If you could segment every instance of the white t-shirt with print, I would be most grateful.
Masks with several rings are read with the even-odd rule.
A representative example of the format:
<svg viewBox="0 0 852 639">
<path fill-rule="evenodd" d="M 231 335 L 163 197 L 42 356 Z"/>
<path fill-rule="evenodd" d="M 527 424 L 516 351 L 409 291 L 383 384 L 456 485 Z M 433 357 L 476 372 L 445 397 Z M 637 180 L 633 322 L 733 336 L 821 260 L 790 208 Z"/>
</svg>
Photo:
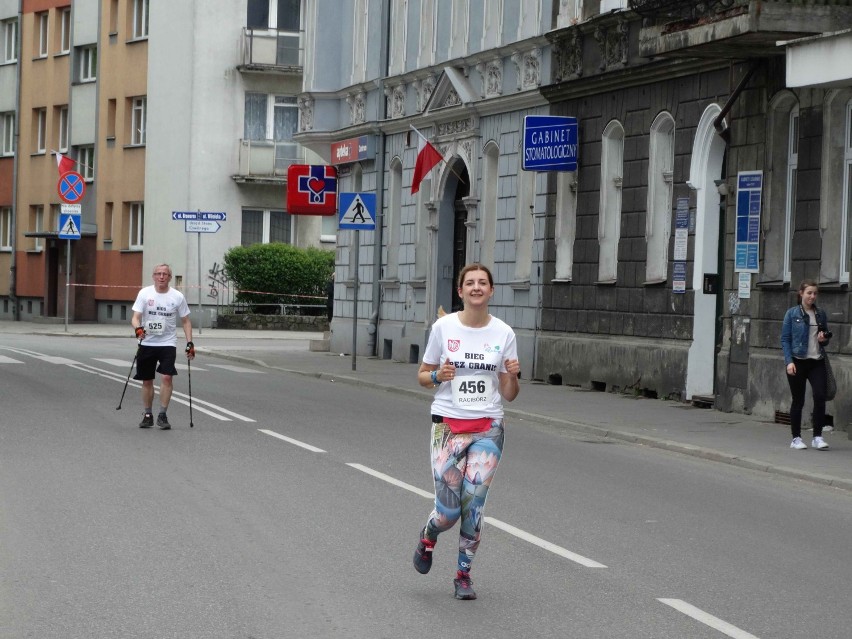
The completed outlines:
<svg viewBox="0 0 852 639">
<path fill-rule="evenodd" d="M 480 328 L 465 327 L 459 319 L 457 313 L 451 313 L 438 319 L 433 325 L 423 358 L 423 363 L 440 366 L 448 358 L 456 367 L 455 381 L 441 383 L 437 389 L 431 409 L 433 414 L 456 418 L 469 419 L 481 417 L 503 417 L 502 399 L 499 393 L 499 382 L 498 373 L 506 373 L 505 359 L 517 359 L 517 346 L 514 332 L 504 321 L 492 316 L 487 326 Z"/>
<path fill-rule="evenodd" d="M 142 340 L 142 345 L 151 346 L 177 346 L 177 317 L 183 318 L 190 314 L 190 310 L 183 294 L 179 291 L 170 287 L 165 293 L 158 293 L 153 285 L 144 288 L 140 291 L 132 308 L 132 311 L 142 313 L 141 326 L 146 330 L 146 337 Z"/>
</svg>

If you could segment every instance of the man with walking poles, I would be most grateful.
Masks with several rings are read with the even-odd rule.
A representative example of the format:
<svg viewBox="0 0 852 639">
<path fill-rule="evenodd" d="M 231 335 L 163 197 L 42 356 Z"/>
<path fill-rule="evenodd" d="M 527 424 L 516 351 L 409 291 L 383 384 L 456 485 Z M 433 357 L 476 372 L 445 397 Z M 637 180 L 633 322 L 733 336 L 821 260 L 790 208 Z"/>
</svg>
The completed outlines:
<svg viewBox="0 0 852 639">
<path fill-rule="evenodd" d="M 183 293 L 170 287 L 172 272 L 169 264 L 158 264 L 153 271 L 153 285 L 141 289 L 132 308 L 133 314 L 131 321 L 136 337 L 139 341 L 134 379 L 142 382 L 143 418 L 139 425 L 140 428 L 150 428 L 154 425 L 153 410 L 155 372 L 159 372 L 161 377 L 159 390 L 160 406 L 156 424 L 162 430 L 170 429 L 167 412 L 173 389 L 173 376 L 178 374 L 175 367 L 177 338 L 177 317 L 181 318 L 181 322 L 186 341 L 185 351 L 188 362 L 195 357 L 189 308 Z"/>
</svg>

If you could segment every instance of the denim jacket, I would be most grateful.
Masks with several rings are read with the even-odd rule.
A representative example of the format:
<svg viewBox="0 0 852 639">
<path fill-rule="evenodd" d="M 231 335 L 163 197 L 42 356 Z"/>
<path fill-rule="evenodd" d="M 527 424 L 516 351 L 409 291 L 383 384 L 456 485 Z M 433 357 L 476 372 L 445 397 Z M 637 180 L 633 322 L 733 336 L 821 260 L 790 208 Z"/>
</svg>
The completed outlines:
<svg viewBox="0 0 852 639">
<path fill-rule="evenodd" d="M 786 364 L 792 363 L 793 358 L 806 359 L 808 350 L 810 318 L 801 305 L 797 305 L 786 312 L 783 322 L 781 336 L 781 343 Z M 828 330 L 827 315 L 821 308 L 815 307 L 816 322 L 822 331 Z M 827 341 L 819 345 L 820 354 L 824 355 L 824 347 Z"/>
</svg>

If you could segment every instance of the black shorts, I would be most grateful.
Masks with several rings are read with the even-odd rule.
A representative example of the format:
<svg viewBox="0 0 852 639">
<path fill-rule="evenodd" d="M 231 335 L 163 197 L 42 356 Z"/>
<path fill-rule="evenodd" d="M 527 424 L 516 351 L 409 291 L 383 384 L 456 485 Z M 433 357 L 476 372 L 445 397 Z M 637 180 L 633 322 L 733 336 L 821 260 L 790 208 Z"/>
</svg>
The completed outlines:
<svg viewBox="0 0 852 639">
<path fill-rule="evenodd" d="M 178 374 L 175 366 L 176 356 L 176 346 L 143 346 L 139 346 L 136 368 L 136 374 L 133 379 L 141 381 L 153 380 L 155 377 L 155 370 L 161 374 L 174 376 Z"/>
</svg>

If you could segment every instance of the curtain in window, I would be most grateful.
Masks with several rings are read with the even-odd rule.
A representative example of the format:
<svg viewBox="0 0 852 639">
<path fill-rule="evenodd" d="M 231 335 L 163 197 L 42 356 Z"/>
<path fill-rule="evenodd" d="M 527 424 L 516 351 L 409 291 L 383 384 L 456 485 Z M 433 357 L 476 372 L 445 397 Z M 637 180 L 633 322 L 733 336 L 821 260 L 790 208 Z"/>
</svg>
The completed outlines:
<svg viewBox="0 0 852 639">
<path fill-rule="evenodd" d="M 249 140 L 266 140 L 267 100 L 267 95 L 258 93 L 245 93 L 244 139 Z"/>
<path fill-rule="evenodd" d="M 247 7 L 247 28 L 252 28 L 265 29 L 269 27 L 269 0 L 248 0 Z"/>
<path fill-rule="evenodd" d="M 263 241 L 263 212 L 258 210 L 243 210 L 242 215 L 241 242 L 242 246 L 249 246 Z"/>
<path fill-rule="evenodd" d="M 282 211 L 270 211 L 270 236 L 269 241 L 273 242 L 290 243 L 291 216 L 287 213 Z"/>
</svg>

